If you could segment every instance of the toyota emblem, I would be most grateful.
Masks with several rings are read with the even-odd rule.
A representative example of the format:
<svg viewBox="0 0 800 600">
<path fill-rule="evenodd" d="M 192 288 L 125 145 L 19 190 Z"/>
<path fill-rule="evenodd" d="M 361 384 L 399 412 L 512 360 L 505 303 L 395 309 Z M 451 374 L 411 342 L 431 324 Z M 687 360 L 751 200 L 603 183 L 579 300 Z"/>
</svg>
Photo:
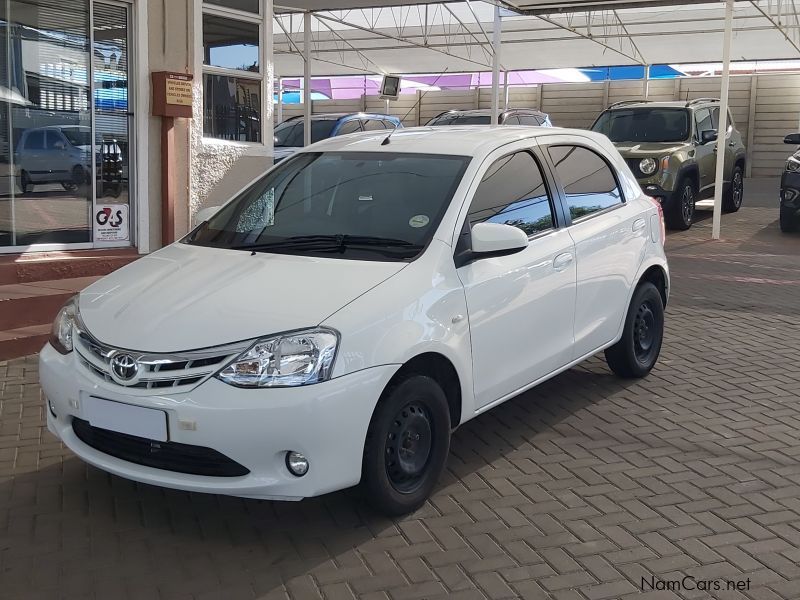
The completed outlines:
<svg viewBox="0 0 800 600">
<path fill-rule="evenodd" d="M 125 353 L 121 353 L 113 356 L 110 362 L 110 369 L 112 377 L 116 382 L 122 385 L 133 385 L 138 381 L 139 371 L 139 365 L 137 361 L 132 355 Z"/>
</svg>

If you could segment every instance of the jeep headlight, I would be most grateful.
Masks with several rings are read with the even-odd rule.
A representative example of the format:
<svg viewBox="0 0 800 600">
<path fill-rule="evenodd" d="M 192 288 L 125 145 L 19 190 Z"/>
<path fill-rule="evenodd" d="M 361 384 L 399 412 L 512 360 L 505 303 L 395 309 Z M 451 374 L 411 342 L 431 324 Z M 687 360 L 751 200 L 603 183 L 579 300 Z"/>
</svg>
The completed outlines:
<svg viewBox="0 0 800 600">
<path fill-rule="evenodd" d="M 785 168 L 787 172 L 795 173 L 800 171 L 800 161 L 792 155 L 787 161 Z"/>
<path fill-rule="evenodd" d="M 62 354 L 67 354 L 73 351 L 73 337 L 74 327 L 78 317 L 78 296 L 76 295 L 69 300 L 59 311 L 53 323 L 49 340 L 52 347 Z"/>
<path fill-rule="evenodd" d="M 639 168 L 642 173 L 646 175 L 651 175 L 656 172 L 657 168 L 657 163 L 655 159 L 651 158 L 643 158 L 639 164 Z"/>
<path fill-rule="evenodd" d="M 277 335 L 257 340 L 252 346 L 220 371 L 216 376 L 220 380 L 233 386 L 250 388 L 302 386 L 317 383 L 329 379 L 331 375 L 339 337 L 335 331 L 324 328 L 316 328 L 308 330 Z"/>
</svg>

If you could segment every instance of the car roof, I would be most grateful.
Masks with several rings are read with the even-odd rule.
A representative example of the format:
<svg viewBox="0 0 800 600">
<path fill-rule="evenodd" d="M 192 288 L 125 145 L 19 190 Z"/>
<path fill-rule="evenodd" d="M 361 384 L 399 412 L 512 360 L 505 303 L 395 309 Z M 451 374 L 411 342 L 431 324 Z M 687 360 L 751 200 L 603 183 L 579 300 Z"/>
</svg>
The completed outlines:
<svg viewBox="0 0 800 600">
<path fill-rule="evenodd" d="M 605 146 L 608 138 L 600 134 L 585 130 L 513 125 L 491 128 L 484 125 L 457 125 L 448 127 L 416 127 L 394 130 L 390 135 L 385 131 L 356 133 L 324 140 L 302 149 L 307 152 L 324 151 L 383 152 L 455 155 L 481 157 L 506 144 L 526 139 L 556 135 L 571 135 L 589 138 Z M 391 141 L 387 144 L 383 144 L 388 136 Z"/>
<path fill-rule="evenodd" d="M 397 117 L 390 115 L 374 113 L 359 112 L 357 113 L 325 113 L 315 114 L 311 116 L 311 120 L 339 120 L 347 117 L 374 119 L 386 119 L 394 121 L 399 120 Z M 303 119 L 303 115 L 296 115 L 298 116 L 291 117 L 283 122 L 292 121 L 297 121 Z"/>
<path fill-rule="evenodd" d="M 451 114 L 463 115 L 486 116 L 491 116 L 491 109 L 465 109 L 463 110 L 457 109 L 446 111 L 436 116 L 443 116 Z M 546 115 L 546 113 L 535 109 L 523 108 L 508 108 L 510 109 L 500 110 L 498 114 L 512 114 L 516 113 L 523 114 L 531 114 Z"/>
<path fill-rule="evenodd" d="M 715 99 L 699 99 L 691 100 L 685 101 L 663 101 L 659 102 L 643 101 L 625 101 L 611 105 L 608 110 L 613 110 L 635 108 L 694 108 L 712 105 L 719 105 L 719 101 Z"/>
</svg>

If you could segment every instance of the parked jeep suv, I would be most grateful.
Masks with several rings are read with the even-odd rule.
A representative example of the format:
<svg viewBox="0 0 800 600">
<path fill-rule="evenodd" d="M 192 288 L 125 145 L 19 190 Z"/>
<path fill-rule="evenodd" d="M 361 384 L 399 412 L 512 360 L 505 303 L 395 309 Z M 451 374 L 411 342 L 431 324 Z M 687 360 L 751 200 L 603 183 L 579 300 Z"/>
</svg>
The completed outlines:
<svg viewBox="0 0 800 600">
<path fill-rule="evenodd" d="M 625 159 L 645 193 L 657 199 L 663 206 L 667 225 L 673 229 L 687 230 L 694 221 L 695 201 L 713 196 L 716 172 L 717 135 L 719 111 L 719 100 L 702 98 L 684 102 L 659 102 L 629 101 L 616 103 L 602 113 L 593 125 L 592 130 L 607 135 Z M 745 163 L 745 150 L 741 136 L 729 114 L 729 123 L 725 141 L 725 167 L 722 209 L 726 212 L 735 212 L 740 208 L 743 195 L 743 178 Z"/>
<path fill-rule="evenodd" d="M 783 232 L 794 232 L 800 228 L 800 149 L 799 149 L 787 159 L 781 179 L 780 194 L 780 227 Z M 784 143 L 800 146 L 800 132 L 787 135 L 784 139 Z"/>
</svg>

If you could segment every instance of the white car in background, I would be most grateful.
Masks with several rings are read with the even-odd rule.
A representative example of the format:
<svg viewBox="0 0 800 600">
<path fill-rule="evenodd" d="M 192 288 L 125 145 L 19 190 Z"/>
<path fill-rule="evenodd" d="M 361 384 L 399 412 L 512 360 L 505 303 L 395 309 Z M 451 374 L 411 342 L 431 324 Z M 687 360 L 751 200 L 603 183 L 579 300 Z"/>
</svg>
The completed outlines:
<svg viewBox="0 0 800 600">
<path fill-rule="evenodd" d="M 57 316 L 51 339 L 40 354 L 40 379 L 46 399 L 48 428 L 83 460 L 122 477 L 171 488 L 255 498 L 297 500 L 362 483 L 369 501 L 385 513 L 400 514 L 419 508 L 433 490 L 447 458 L 452 429 L 604 349 L 610 368 L 623 377 L 643 377 L 654 367 L 660 351 L 669 283 L 661 208 L 644 194 L 618 152 L 604 136 L 584 131 L 503 126 L 489 131 L 481 126 L 410 129 L 334 138 L 306 148 L 260 177 L 183 239 L 94 283 L 68 303 Z"/>
</svg>

